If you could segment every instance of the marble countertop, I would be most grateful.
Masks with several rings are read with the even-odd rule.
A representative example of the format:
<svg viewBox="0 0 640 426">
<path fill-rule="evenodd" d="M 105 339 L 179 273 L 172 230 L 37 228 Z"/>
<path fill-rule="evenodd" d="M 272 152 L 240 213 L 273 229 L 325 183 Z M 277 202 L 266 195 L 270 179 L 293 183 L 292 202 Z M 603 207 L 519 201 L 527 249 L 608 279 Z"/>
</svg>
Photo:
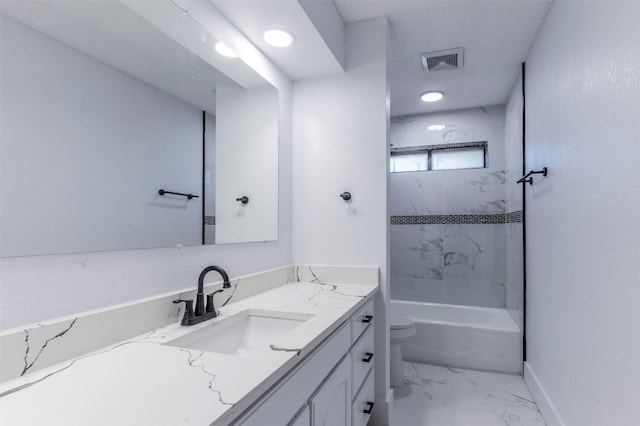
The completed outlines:
<svg viewBox="0 0 640 426">
<path fill-rule="evenodd" d="M 226 425 L 236 418 L 328 336 L 378 290 L 375 284 L 336 284 L 314 281 L 287 284 L 223 307 L 218 318 L 190 327 L 182 327 L 177 323 L 32 373 L 0 385 L 0 423 L 4 425 L 93 425 Z M 238 356 L 173 347 L 163 343 L 200 328 L 209 327 L 247 309 L 257 309 L 308 314 L 312 317 L 255 355 Z"/>
</svg>

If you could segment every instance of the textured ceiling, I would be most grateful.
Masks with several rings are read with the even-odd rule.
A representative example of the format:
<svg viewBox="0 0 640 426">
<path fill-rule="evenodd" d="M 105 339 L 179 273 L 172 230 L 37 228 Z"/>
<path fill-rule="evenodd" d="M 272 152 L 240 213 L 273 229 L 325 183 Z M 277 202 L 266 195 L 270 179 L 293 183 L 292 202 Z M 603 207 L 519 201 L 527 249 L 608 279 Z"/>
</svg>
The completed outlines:
<svg viewBox="0 0 640 426">
<path fill-rule="evenodd" d="M 391 105 L 391 115 L 395 116 L 500 104 L 504 103 L 514 83 L 520 68 L 551 4 L 550 0 L 335 0 L 336 5 L 346 23 L 387 15 L 390 23 L 392 51 L 389 58 Z M 464 68 L 456 70 L 436 72 L 427 74 L 423 72 L 420 59 L 420 53 L 464 47 Z M 445 93 L 445 100 L 432 104 L 425 104 L 419 100 L 419 95 L 428 90 L 439 90 Z"/>
</svg>

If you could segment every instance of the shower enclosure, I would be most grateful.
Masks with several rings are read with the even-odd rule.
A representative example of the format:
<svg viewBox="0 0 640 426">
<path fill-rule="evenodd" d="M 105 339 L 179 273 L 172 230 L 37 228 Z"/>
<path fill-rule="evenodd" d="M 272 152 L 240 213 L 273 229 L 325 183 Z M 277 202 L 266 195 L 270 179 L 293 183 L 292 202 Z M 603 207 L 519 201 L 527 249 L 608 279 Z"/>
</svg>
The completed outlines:
<svg viewBox="0 0 640 426">
<path fill-rule="evenodd" d="M 523 98 L 519 79 L 506 105 L 502 105 L 392 118 L 390 131 L 391 139 L 390 211 L 391 219 L 391 299 L 423 303 L 498 309 L 494 316 L 506 318 L 515 324 L 505 327 L 509 332 L 510 352 L 517 352 L 521 365 L 524 298 L 523 265 L 523 219 L 522 186 L 515 182 L 522 176 L 522 152 Z M 448 349 L 434 347 L 438 342 L 421 342 L 419 330 L 417 336 L 409 345 L 428 347 L 439 354 L 438 360 L 413 359 L 420 361 L 448 364 L 440 358 Z M 415 308 L 400 302 L 396 310 L 420 323 L 425 321 L 424 316 L 416 314 Z M 469 325 L 470 313 L 461 313 L 464 318 L 455 318 L 464 310 L 450 309 L 449 323 Z M 470 325 L 481 329 L 492 326 L 478 322 Z M 487 368 L 473 364 L 474 368 L 500 370 L 489 363 Z M 481 147 L 484 151 L 484 161 L 480 162 L 477 152 Z M 474 348 L 460 347 L 453 350 L 474 352 Z M 442 336 L 431 340 L 443 341 Z M 513 331 L 519 334 L 514 340 Z M 442 323 L 434 318 L 433 323 Z M 433 308 L 422 309 L 433 312 Z"/>
</svg>

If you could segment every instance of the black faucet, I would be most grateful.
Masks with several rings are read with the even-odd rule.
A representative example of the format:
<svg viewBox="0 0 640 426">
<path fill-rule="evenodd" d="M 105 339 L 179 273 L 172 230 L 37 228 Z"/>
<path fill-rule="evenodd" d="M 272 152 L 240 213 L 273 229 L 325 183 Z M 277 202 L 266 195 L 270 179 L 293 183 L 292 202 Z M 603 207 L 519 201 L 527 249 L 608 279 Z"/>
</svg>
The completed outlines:
<svg viewBox="0 0 640 426">
<path fill-rule="evenodd" d="M 218 313 L 215 308 L 213 299 L 214 295 L 231 287 L 228 275 L 225 270 L 218 266 L 214 265 L 205 268 L 200 274 L 198 281 L 198 287 L 196 297 L 195 313 L 193 307 L 193 300 L 174 300 L 173 303 L 185 303 L 185 312 L 181 324 L 184 325 L 194 325 L 213 318 L 217 317 Z M 223 277 L 223 285 L 222 289 L 217 290 L 207 295 L 207 303 L 205 309 L 204 296 L 204 279 L 209 271 L 216 271 Z"/>
</svg>

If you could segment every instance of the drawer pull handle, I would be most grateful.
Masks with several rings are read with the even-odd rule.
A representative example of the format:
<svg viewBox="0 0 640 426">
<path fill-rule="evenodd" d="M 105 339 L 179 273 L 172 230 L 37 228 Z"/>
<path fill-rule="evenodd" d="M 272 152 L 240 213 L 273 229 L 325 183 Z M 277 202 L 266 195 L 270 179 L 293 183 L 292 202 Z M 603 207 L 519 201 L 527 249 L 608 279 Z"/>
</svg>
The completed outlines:
<svg viewBox="0 0 640 426">
<path fill-rule="evenodd" d="M 373 353 L 367 352 L 362 360 L 362 361 L 367 363 L 371 362 L 372 359 L 374 355 Z"/>
<path fill-rule="evenodd" d="M 374 402 L 366 402 L 366 404 L 368 407 L 362 411 L 366 414 L 371 414 L 372 411 L 375 404 Z"/>
<path fill-rule="evenodd" d="M 365 323 L 370 323 L 372 321 L 373 317 L 373 315 L 366 315 L 362 318 L 362 322 Z"/>
</svg>

